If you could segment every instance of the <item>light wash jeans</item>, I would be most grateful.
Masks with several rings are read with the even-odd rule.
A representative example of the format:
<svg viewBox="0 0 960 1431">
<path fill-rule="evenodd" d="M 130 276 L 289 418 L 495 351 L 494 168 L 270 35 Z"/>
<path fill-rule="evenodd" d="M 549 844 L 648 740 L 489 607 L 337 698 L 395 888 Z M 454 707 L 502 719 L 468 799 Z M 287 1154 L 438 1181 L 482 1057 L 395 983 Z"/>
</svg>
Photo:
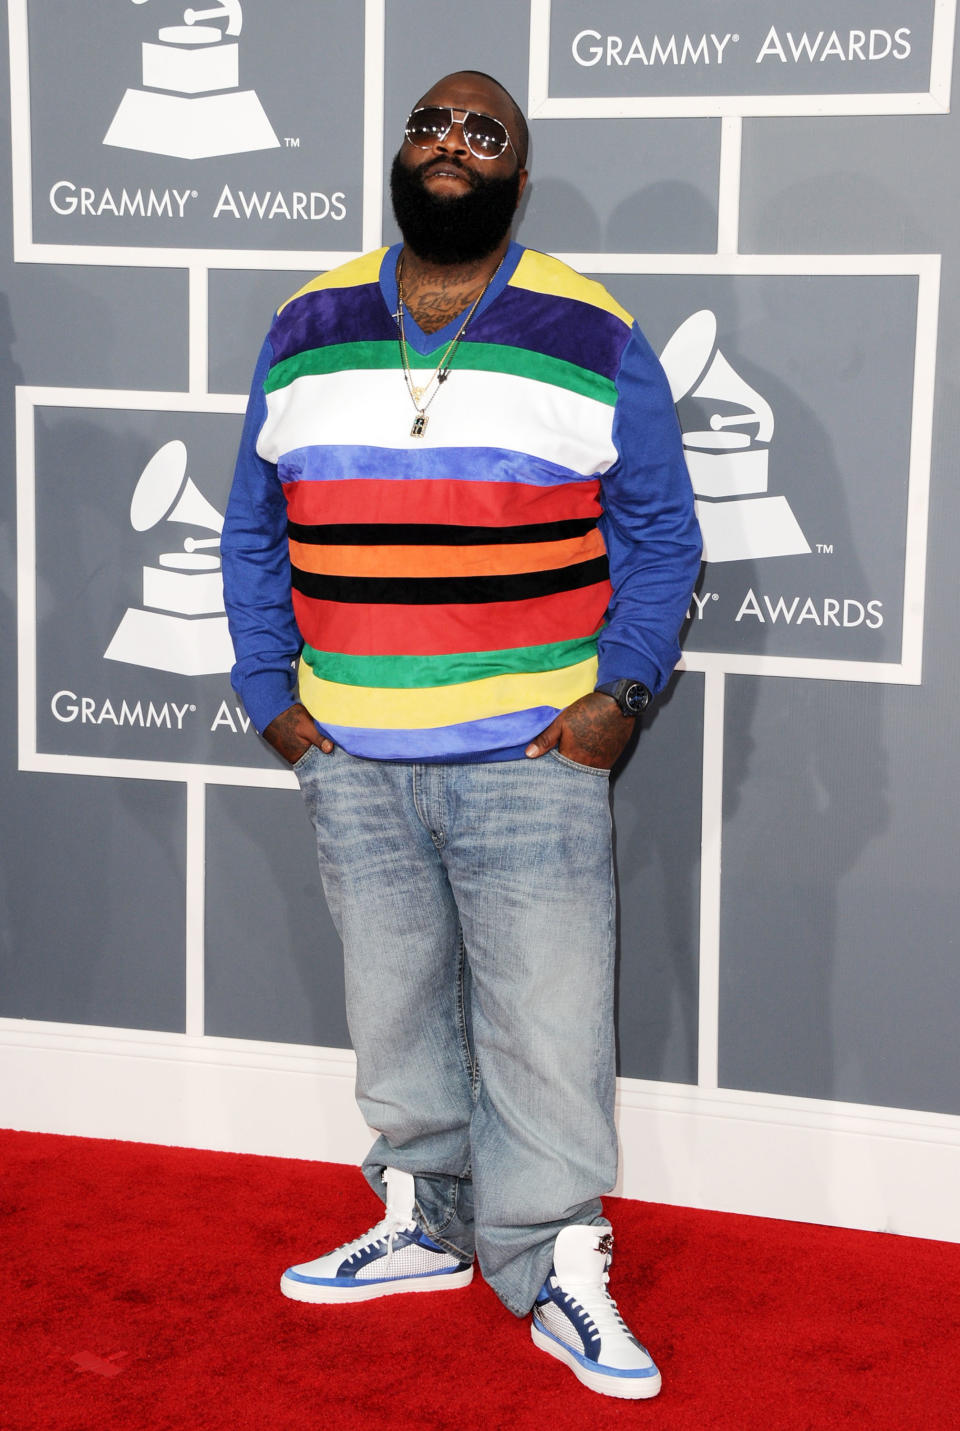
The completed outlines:
<svg viewBox="0 0 960 1431">
<path fill-rule="evenodd" d="M 312 747 L 295 767 L 314 827 L 325 895 L 344 944 L 348 1024 L 357 1059 L 357 1100 L 368 1125 L 379 1135 L 364 1164 L 365 1177 L 382 1196 L 381 1170 L 389 1165 L 414 1174 L 419 1221 L 437 1242 L 469 1257 L 476 1251 L 484 1277 L 517 1316 L 528 1312 L 551 1265 L 555 1235 L 567 1223 L 604 1223 L 599 1194 L 611 1190 L 617 1171 L 613 1010 L 615 920 L 608 773 L 577 765 L 558 754 L 482 765 L 391 763 L 354 758 L 339 748 L 329 757 Z"/>
</svg>

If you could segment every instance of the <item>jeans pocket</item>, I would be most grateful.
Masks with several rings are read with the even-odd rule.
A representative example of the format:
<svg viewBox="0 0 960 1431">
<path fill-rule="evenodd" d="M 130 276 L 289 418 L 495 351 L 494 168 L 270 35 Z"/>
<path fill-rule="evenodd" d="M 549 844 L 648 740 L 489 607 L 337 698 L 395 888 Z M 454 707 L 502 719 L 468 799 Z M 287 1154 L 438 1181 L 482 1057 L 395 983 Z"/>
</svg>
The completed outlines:
<svg viewBox="0 0 960 1431">
<path fill-rule="evenodd" d="M 548 752 L 556 761 L 569 768 L 582 774 L 607 779 L 611 773 L 608 768 L 588 766 L 575 761 L 561 754 L 555 746 Z"/>
<path fill-rule="evenodd" d="M 298 777 L 305 772 L 308 767 L 313 756 L 319 756 L 321 753 L 318 746 L 310 744 L 301 756 L 290 768 Z"/>
</svg>

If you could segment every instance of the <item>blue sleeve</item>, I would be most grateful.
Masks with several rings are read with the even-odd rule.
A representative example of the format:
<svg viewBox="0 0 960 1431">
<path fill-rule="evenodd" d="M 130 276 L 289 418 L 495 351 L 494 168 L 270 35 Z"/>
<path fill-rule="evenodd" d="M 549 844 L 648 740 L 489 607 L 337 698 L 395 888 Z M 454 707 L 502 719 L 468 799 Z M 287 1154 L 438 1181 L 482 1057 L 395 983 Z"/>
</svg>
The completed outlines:
<svg viewBox="0 0 960 1431">
<path fill-rule="evenodd" d="M 701 540 L 672 395 L 659 361 L 635 324 L 622 357 L 616 383 L 618 395 L 612 437 L 619 456 L 601 481 L 603 513 L 599 523 L 608 551 L 613 594 L 608 613 L 608 623 L 600 635 L 598 685 L 627 677 L 642 681 L 655 694 L 664 687 L 680 655 L 678 636 L 689 606 L 701 558 Z"/>
<path fill-rule="evenodd" d="M 263 382 L 274 357 L 269 339 L 263 345 L 255 371 L 221 541 L 225 607 L 236 660 L 230 678 L 256 729 L 261 732 L 276 716 L 296 702 L 295 665 L 302 643 L 292 609 L 286 502 L 276 466 L 260 457 L 255 446 L 267 413 Z"/>
</svg>

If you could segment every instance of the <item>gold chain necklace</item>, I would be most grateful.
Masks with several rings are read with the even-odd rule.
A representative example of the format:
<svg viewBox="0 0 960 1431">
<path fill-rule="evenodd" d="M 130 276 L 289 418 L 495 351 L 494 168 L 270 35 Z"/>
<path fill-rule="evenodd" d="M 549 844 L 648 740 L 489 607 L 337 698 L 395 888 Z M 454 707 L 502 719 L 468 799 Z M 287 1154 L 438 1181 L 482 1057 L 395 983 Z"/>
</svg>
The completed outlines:
<svg viewBox="0 0 960 1431">
<path fill-rule="evenodd" d="M 428 423 L 427 411 L 447 377 L 454 354 L 475 311 L 502 265 L 503 258 L 494 271 L 471 306 L 457 332 L 447 346 L 430 378 L 422 385 L 415 384 L 413 380 L 405 334 L 404 319 L 405 308 L 402 285 L 402 257 L 397 275 L 398 299 L 397 321 L 400 353 L 405 382 L 416 413 L 410 432 L 411 437 L 423 437 Z"/>
</svg>

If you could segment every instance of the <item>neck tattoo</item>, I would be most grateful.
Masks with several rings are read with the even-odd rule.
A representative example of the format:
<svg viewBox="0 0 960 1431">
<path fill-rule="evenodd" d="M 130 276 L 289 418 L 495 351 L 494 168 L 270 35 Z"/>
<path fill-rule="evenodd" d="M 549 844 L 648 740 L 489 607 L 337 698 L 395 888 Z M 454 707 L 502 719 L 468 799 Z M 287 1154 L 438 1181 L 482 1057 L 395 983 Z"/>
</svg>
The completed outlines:
<svg viewBox="0 0 960 1431">
<path fill-rule="evenodd" d="M 434 371 L 424 384 L 418 385 L 414 383 L 408 354 L 404 322 L 405 309 L 402 279 L 403 260 L 401 256 L 397 274 L 398 300 L 397 314 L 398 338 L 401 360 L 406 386 L 415 410 L 415 416 L 410 432 L 411 437 L 419 438 L 424 436 L 428 421 L 427 411 L 448 376 L 451 363 L 468 325 L 487 290 L 502 266 L 502 259 L 472 304 L 458 330 L 445 349 Z"/>
</svg>

